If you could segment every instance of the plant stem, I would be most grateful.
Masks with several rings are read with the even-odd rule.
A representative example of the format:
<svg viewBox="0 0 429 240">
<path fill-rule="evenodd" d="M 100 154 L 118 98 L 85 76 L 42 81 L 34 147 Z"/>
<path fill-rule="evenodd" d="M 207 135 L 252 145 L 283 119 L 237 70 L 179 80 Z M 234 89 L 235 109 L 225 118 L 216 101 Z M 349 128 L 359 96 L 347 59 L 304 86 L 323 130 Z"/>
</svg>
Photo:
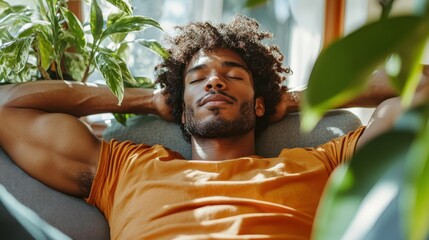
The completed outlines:
<svg viewBox="0 0 429 240">
<path fill-rule="evenodd" d="M 51 5 L 50 3 L 49 9 L 50 9 L 51 21 L 51 25 L 53 34 L 53 38 L 52 40 L 54 48 L 54 54 L 56 71 L 58 74 L 61 80 L 64 80 L 61 67 L 62 54 L 60 52 L 59 45 L 59 20 L 56 15 L 57 11 L 56 6 Z M 56 2 L 59 6 L 60 2 L 60 1 Z M 50 2 L 48 0 L 48 5 Z"/>
<path fill-rule="evenodd" d="M 89 76 L 89 72 L 92 60 L 93 59 L 95 54 L 95 50 L 93 49 L 92 49 L 85 71 L 83 76 L 81 82 L 85 83 L 87 80 Z"/>
<path fill-rule="evenodd" d="M 390 13 L 394 2 L 396 0 L 378 0 L 378 1 L 382 8 L 381 19 L 386 19 Z"/>
<path fill-rule="evenodd" d="M 91 51 L 87 66 L 86 67 L 83 77 L 81 82 L 85 83 L 87 80 L 90 74 L 90 67 L 93 59 L 95 55 L 96 49 L 97 51 L 101 42 L 101 39 L 95 39 L 95 43 Z M 92 74 L 92 71 L 91 72 Z"/>
</svg>

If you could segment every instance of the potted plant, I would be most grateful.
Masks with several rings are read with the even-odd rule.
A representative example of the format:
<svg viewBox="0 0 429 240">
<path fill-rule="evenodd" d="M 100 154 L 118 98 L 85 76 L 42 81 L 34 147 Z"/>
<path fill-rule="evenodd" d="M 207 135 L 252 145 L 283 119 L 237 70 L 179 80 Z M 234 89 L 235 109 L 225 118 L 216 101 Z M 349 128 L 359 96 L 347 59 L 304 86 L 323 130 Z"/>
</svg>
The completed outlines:
<svg viewBox="0 0 429 240">
<path fill-rule="evenodd" d="M 82 24 L 73 12 L 68 9 L 67 0 L 37 0 L 37 11 L 22 5 L 11 5 L 4 1 L 0 0 L 0 82 L 5 83 L 23 82 L 44 79 L 72 80 L 86 82 L 93 71 L 97 69 L 101 74 L 112 92 L 118 99 L 118 105 L 123 100 L 124 86 L 144 87 L 151 84 L 151 80 L 143 77 L 136 77 L 132 75 L 126 64 L 128 44 L 125 37 L 131 32 L 140 31 L 148 27 L 153 27 L 163 30 L 158 22 L 148 17 L 133 15 L 131 6 L 127 0 L 105 0 L 118 10 L 104 18 L 98 0 L 93 0 L 90 4 L 90 15 L 88 23 Z M 153 40 L 137 39 L 135 41 L 166 58 L 168 54 L 159 43 Z M 32 16 L 36 11 L 40 17 L 36 20 L 32 20 Z"/>
</svg>

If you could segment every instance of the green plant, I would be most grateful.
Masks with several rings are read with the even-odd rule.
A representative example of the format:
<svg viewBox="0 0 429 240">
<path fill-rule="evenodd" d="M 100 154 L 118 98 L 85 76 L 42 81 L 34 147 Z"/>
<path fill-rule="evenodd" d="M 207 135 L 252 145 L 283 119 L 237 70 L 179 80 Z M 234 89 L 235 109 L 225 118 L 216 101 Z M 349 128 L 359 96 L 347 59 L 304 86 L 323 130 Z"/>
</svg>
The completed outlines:
<svg viewBox="0 0 429 240">
<path fill-rule="evenodd" d="M 105 0 L 110 4 L 116 7 L 116 11 L 104 18 L 97 0 L 93 0 L 90 5 L 89 31 L 84 31 L 84 27 L 75 14 L 68 9 L 66 0 L 38 0 L 37 12 L 40 20 L 32 20 L 34 11 L 25 6 L 18 5 L 12 6 L 3 0 L 0 1 L 0 82 L 22 82 L 43 79 L 65 79 L 86 82 L 90 74 L 96 69 L 100 71 L 108 86 L 117 98 L 120 105 L 123 98 L 124 86 L 133 86 L 137 87 L 146 86 L 150 81 L 143 77 L 133 77 L 126 64 L 126 53 L 130 42 L 126 41 L 126 36 L 131 32 L 143 30 L 148 27 L 154 27 L 163 30 L 156 20 L 146 17 L 133 15 L 131 6 L 127 0 Z M 167 53 L 157 41 L 143 39 L 134 40 L 163 57 L 169 57 Z"/>
<path fill-rule="evenodd" d="M 381 223 L 379 219 L 389 211 L 398 211 L 402 235 L 396 237 L 402 239 L 427 239 L 429 230 L 429 102 L 415 108 L 411 108 L 411 101 L 414 95 L 422 68 L 420 64 L 424 48 L 429 36 L 429 0 L 420 0 L 418 10 L 414 15 L 390 17 L 384 11 L 380 21 L 368 24 L 327 47 L 320 54 L 311 73 L 303 108 L 302 125 L 307 129 L 311 129 L 328 109 L 337 107 L 364 91 L 366 82 L 372 72 L 385 62 L 385 70 L 390 76 L 391 83 L 401 96 L 403 107 L 408 110 L 396 123 L 392 130 L 376 138 L 358 151 L 349 164 L 336 170 L 330 179 L 316 217 L 313 238 L 319 239 L 371 239 L 370 232 Z M 399 203 L 397 208 L 393 203 L 396 199 Z M 390 8 L 392 2 L 386 5 Z M 383 229 L 387 232 L 393 229 Z"/>
</svg>

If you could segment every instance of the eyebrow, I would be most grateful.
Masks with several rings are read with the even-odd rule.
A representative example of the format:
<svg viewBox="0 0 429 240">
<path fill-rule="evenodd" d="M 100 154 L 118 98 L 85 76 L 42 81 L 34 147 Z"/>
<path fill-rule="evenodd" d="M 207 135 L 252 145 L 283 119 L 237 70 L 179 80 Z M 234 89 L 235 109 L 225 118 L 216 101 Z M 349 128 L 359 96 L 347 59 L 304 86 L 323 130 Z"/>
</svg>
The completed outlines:
<svg viewBox="0 0 429 240">
<path fill-rule="evenodd" d="M 225 67 L 233 67 L 240 68 L 244 70 L 248 73 L 250 74 L 250 70 L 244 65 L 233 61 L 224 61 L 223 63 L 222 61 L 222 66 Z M 207 68 L 207 64 L 199 64 L 201 65 L 197 65 L 187 70 L 185 74 L 186 75 L 192 72 Z"/>
</svg>

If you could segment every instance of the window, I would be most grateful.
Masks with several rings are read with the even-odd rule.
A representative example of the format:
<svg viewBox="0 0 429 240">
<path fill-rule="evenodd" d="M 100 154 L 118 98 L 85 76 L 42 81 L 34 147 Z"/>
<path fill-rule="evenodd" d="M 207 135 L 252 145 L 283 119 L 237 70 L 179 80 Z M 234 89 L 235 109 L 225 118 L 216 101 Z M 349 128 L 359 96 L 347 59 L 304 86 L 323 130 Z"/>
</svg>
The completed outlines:
<svg viewBox="0 0 429 240">
<path fill-rule="evenodd" d="M 192 21 L 210 21 L 214 22 L 229 21 L 235 14 L 240 13 L 256 19 L 261 25 L 261 29 L 274 33 L 274 40 L 268 43 L 278 45 L 285 56 L 285 65 L 290 66 L 294 73 L 289 79 L 289 87 L 296 87 L 306 85 L 308 75 L 321 47 L 321 39 L 323 27 L 323 17 L 324 1 L 302 0 L 270 0 L 266 4 L 250 9 L 243 8 L 245 0 L 148 0 L 142 1 L 134 0 L 131 4 L 135 7 L 134 14 L 146 16 L 156 19 L 168 34 L 173 34 L 172 30 L 175 25 L 182 25 Z M 133 75 L 153 78 L 153 68 L 160 60 L 158 56 L 137 44 L 131 44 L 130 49 L 131 54 L 128 62 Z M 141 33 L 130 34 L 129 40 L 140 38 L 151 38 L 162 41 L 163 32 L 150 28 Z M 102 5 L 105 15 L 114 9 L 107 4 Z M 93 74 L 91 78 L 100 79 L 99 75 Z M 88 9 L 86 9 L 84 16 L 88 16 Z"/>
</svg>

